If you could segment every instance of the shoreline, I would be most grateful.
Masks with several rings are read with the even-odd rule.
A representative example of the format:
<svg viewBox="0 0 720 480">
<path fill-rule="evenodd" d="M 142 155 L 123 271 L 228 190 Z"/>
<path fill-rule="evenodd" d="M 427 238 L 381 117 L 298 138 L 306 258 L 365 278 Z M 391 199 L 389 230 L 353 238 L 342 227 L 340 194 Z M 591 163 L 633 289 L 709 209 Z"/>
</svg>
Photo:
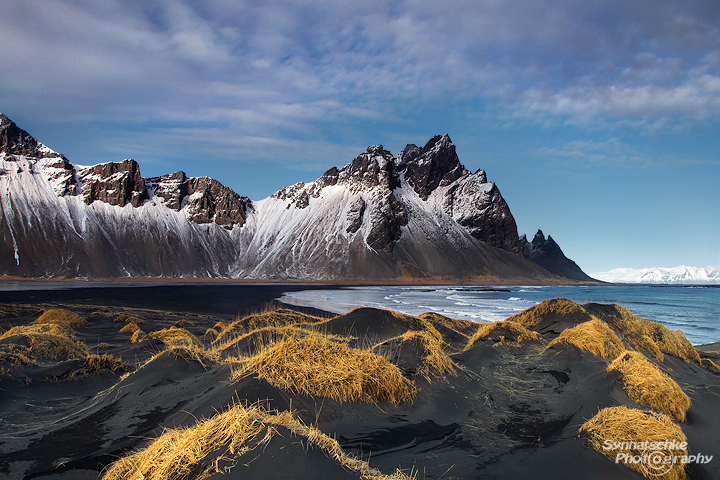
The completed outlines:
<svg viewBox="0 0 720 480">
<path fill-rule="evenodd" d="M 41 278 L 33 278 L 14 276 L 1 276 L 0 285 L 10 283 L 53 283 L 84 284 L 173 284 L 201 285 L 210 284 L 267 285 L 293 285 L 378 286 L 390 285 L 399 286 L 428 285 L 550 285 L 554 286 L 599 285 L 615 285 L 604 282 L 577 281 L 560 277 L 556 280 L 552 279 L 506 278 L 491 277 L 451 278 L 440 277 L 422 278 L 403 277 L 379 279 L 339 279 L 327 280 L 271 279 L 221 278 L 196 278 L 146 277 L 108 277 L 62 278 L 57 277 Z"/>
</svg>

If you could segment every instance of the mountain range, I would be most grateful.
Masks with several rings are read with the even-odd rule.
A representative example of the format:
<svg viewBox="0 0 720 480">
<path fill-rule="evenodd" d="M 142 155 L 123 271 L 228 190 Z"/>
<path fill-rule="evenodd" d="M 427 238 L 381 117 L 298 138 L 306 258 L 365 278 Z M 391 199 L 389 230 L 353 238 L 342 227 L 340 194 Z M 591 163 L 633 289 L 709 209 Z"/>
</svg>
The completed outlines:
<svg viewBox="0 0 720 480">
<path fill-rule="evenodd" d="M 150 178 L 142 177 L 138 163 L 131 159 L 85 167 L 73 164 L 65 157 L 40 143 L 0 113 L 0 274 L 27 277 L 216 277 L 282 280 L 389 279 L 543 282 L 592 281 L 573 261 L 567 259 L 553 239 L 538 231 L 531 243 L 518 235 L 516 223 L 496 184 L 489 182 L 483 169 L 472 173 L 464 168 L 448 135 L 435 136 L 422 147 L 411 145 L 395 156 L 380 145 L 371 146 L 342 168 L 333 167 L 314 182 L 291 185 L 260 201 L 252 201 L 209 177 L 188 177 L 183 171 Z"/>
<path fill-rule="evenodd" d="M 700 268 L 681 265 L 681 266 L 669 268 L 661 268 L 657 267 L 637 269 L 629 268 L 619 268 L 604 272 L 593 273 L 593 277 L 605 282 L 618 283 L 663 284 L 688 284 L 692 285 L 709 284 L 716 284 L 720 285 L 720 269 L 709 266 Z"/>
</svg>

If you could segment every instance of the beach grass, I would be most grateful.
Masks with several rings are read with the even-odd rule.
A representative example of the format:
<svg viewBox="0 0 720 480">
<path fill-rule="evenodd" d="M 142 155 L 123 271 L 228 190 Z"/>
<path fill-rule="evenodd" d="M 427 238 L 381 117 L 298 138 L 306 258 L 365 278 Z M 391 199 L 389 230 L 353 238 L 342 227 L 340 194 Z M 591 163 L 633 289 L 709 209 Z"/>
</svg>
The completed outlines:
<svg viewBox="0 0 720 480">
<path fill-rule="evenodd" d="M 619 355 L 625 351 L 621 340 L 607 324 L 601 320 L 594 318 L 591 320 L 580 324 L 574 327 L 563 330 L 560 335 L 550 342 L 547 348 L 551 348 L 557 345 L 567 344 L 572 345 L 582 350 L 587 351 L 607 360 L 612 361 Z"/>
<path fill-rule="evenodd" d="M 543 342 L 542 337 L 537 333 L 528 329 L 525 325 L 516 321 L 512 317 L 506 320 L 480 325 L 478 329 L 468 342 L 466 348 L 467 349 L 484 340 L 491 340 L 506 343 L 513 341 L 519 344 L 525 341 L 534 341 Z"/>
<path fill-rule="evenodd" d="M 522 312 L 512 316 L 507 319 L 520 324 L 526 328 L 530 329 L 541 323 L 548 315 L 569 316 L 578 314 L 587 315 L 584 309 L 577 303 L 564 298 L 557 298 L 555 299 L 547 300 L 527 309 Z"/>
<path fill-rule="evenodd" d="M 639 317 L 622 307 L 615 305 L 618 316 L 616 325 L 636 350 L 644 350 L 653 355 L 656 360 L 663 362 L 665 353 L 674 355 L 689 363 L 701 364 L 701 360 L 697 351 L 680 330 L 674 331 L 656 322 Z"/>
<path fill-rule="evenodd" d="M 664 458 L 668 456 L 677 456 L 682 457 L 687 455 L 687 448 L 665 448 L 667 441 L 676 441 L 675 445 L 688 441 L 681 428 L 667 416 L 661 413 L 647 412 L 622 406 L 603 408 L 596 415 L 581 426 L 579 432 L 585 434 L 592 448 L 614 461 L 619 453 L 627 453 L 634 457 L 659 452 L 658 458 Z M 651 463 L 632 462 L 622 463 L 627 467 L 650 479 L 661 478 L 667 480 L 682 480 L 686 479 L 685 465 L 680 462 L 667 466 L 662 470 L 655 470 L 651 467 Z M 624 445 L 628 447 L 621 450 L 608 447 L 607 440 L 619 444 L 623 442 L 653 442 L 662 443 L 663 447 L 655 449 L 642 449 L 635 445 Z"/>
<path fill-rule="evenodd" d="M 256 405 L 246 406 L 235 404 L 226 410 L 187 428 L 168 429 L 145 448 L 122 458 L 111 465 L 103 476 L 103 480 L 176 480 L 189 478 L 204 479 L 215 473 L 228 473 L 235 463 L 234 459 L 257 448 L 263 448 L 278 432 L 277 427 L 282 427 L 320 449 L 347 469 L 358 473 L 369 480 L 408 480 L 412 478 L 399 471 L 390 476 L 370 467 L 368 463 L 344 452 L 337 441 L 315 428 L 306 425 L 289 412 L 269 411 Z"/>
<path fill-rule="evenodd" d="M 642 353 L 627 351 L 619 356 L 608 366 L 607 371 L 616 371 L 620 373 L 624 389 L 630 398 L 637 402 L 669 415 L 676 420 L 681 422 L 685 420 L 686 413 L 690 405 L 690 400 L 677 383 L 646 358 Z"/>
<path fill-rule="evenodd" d="M 128 323 L 122 327 L 119 331 L 119 333 L 128 333 L 133 334 L 141 328 L 135 323 L 133 322 L 130 323 Z"/>
<path fill-rule="evenodd" d="M 116 316 L 113 320 L 114 322 L 123 323 L 134 323 L 137 325 L 142 325 L 146 323 L 146 320 L 142 316 L 129 314 L 124 311 Z"/>
<path fill-rule="evenodd" d="M 183 328 L 172 327 L 152 332 L 148 334 L 148 337 L 162 341 L 168 348 L 179 347 L 185 347 L 189 348 L 194 347 L 203 347 L 202 343 L 194 334 Z"/>
<path fill-rule="evenodd" d="M 49 323 L 67 326 L 73 328 L 80 328 L 88 326 L 89 323 L 79 315 L 66 309 L 49 309 L 42 314 L 34 323 L 39 324 L 45 324 Z"/>
<path fill-rule="evenodd" d="M 138 329 L 133 332 L 131 339 L 131 343 L 138 343 L 144 340 L 147 336 L 147 334 L 140 329 Z"/>
<path fill-rule="evenodd" d="M 20 354 L 28 359 L 47 358 L 55 360 L 68 359 L 84 359 L 90 354 L 86 345 L 75 338 L 75 333 L 73 329 L 61 323 L 49 322 L 47 323 L 36 323 L 29 325 L 12 327 L 1 336 L 0 340 L 6 340 L 2 348 L 16 355 Z"/>
<path fill-rule="evenodd" d="M 245 361 L 242 367 L 233 374 L 236 380 L 253 373 L 279 388 L 295 393 L 332 398 L 346 402 L 387 402 L 394 404 L 410 401 L 416 392 L 415 386 L 403 376 L 399 369 L 385 358 L 374 353 L 369 349 L 358 349 L 349 347 L 345 342 L 336 341 L 318 332 L 305 332 L 301 335 L 283 331 L 284 336 L 269 343 L 256 354 Z"/>
</svg>

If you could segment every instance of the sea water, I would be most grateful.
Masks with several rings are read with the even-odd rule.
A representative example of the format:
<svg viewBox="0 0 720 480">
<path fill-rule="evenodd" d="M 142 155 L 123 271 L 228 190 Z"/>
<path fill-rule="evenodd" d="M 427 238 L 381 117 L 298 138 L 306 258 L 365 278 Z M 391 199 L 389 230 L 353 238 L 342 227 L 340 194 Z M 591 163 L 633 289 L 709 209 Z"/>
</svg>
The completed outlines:
<svg viewBox="0 0 720 480">
<path fill-rule="evenodd" d="M 285 303 L 301 306 L 309 306 L 335 313 L 345 313 L 358 306 L 364 306 L 394 310 L 405 314 L 416 315 L 426 312 L 435 312 L 449 317 L 480 322 L 490 322 L 507 318 L 545 300 L 561 297 L 570 299 L 578 303 L 592 302 L 621 305 L 641 317 L 656 321 L 674 330 L 682 330 L 690 342 L 696 345 L 720 342 L 720 285 L 702 286 L 633 285 L 623 286 L 463 286 L 361 286 L 336 289 L 287 292 L 279 299 Z"/>
</svg>

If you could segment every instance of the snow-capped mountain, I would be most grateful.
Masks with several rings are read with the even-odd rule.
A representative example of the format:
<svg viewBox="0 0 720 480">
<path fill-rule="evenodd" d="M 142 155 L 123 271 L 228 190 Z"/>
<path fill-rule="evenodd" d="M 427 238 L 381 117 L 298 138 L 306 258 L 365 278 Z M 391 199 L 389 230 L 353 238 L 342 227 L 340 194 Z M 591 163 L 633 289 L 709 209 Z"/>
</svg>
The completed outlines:
<svg viewBox="0 0 720 480">
<path fill-rule="evenodd" d="M 655 267 L 651 268 L 636 269 L 628 268 L 619 268 L 604 272 L 592 273 L 592 277 L 605 282 L 618 283 L 657 284 L 687 284 L 691 285 L 712 284 L 720 284 L 720 269 L 709 266 L 707 267 L 691 267 L 682 265 L 674 268 L 659 268 Z"/>
<path fill-rule="evenodd" d="M 341 169 L 333 167 L 315 182 L 291 185 L 260 201 L 249 201 L 213 179 L 188 177 L 182 172 L 144 179 L 134 159 L 81 168 L 40 143 L 0 113 L 0 274 L 37 277 L 74 276 L 105 277 L 139 276 L 264 278 L 275 279 L 409 278 L 413 277 L 536 280 L 559 279 L 537 264 L 525 258 L 512 214 L 495 184 L 487 181 L 485 171 L 469 172 L 460 163 L 448 135 L 433 137 L 423 148 L 410 144 L 396 157 L 379 145 L 372 146 Z"/>
</svg>

